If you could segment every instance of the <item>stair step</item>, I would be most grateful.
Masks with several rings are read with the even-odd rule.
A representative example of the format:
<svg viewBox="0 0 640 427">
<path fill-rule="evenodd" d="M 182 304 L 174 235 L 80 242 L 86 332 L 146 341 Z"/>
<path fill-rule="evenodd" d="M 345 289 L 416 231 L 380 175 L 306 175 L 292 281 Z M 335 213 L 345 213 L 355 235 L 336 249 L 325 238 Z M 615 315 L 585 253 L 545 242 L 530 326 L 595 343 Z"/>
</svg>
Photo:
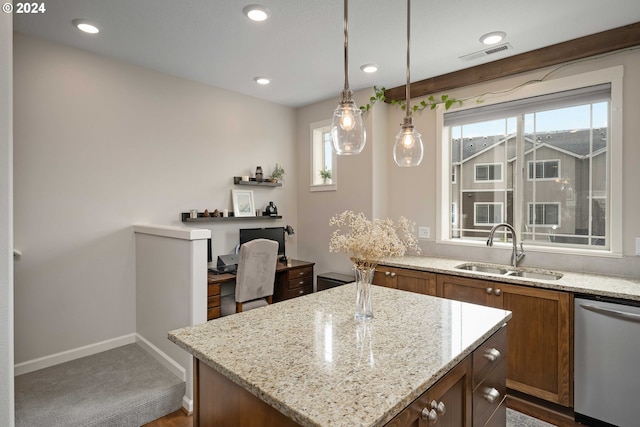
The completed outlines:
<svg viewBox="0 0 640 427">
<path fill-rule="evenodd" d="M 185 383 L 164 367 L 136 343 L 124 346 L 15 377 L 15 401 L 16 427 L 63 426 L 140 426 L 179 409 L 185 392 Z"/>
</svg>

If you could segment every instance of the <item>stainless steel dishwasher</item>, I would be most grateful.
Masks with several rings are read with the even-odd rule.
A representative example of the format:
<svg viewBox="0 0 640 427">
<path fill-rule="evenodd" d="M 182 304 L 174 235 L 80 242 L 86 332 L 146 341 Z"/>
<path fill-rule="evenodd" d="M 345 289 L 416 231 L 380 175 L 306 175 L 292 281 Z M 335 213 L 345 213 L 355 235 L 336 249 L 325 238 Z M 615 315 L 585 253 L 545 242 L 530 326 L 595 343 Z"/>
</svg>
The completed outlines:
<svg viewBox="0 0 640 427">
<path fill-rule="evenodd" d="M 638 412 L 640 401 L 640 303 L 603 297 L 575 296 L 574 349 L 574 407 L 576 420 L 591 426 L 604 426 L 637 427 L 640 423 Z"/>
</svg>

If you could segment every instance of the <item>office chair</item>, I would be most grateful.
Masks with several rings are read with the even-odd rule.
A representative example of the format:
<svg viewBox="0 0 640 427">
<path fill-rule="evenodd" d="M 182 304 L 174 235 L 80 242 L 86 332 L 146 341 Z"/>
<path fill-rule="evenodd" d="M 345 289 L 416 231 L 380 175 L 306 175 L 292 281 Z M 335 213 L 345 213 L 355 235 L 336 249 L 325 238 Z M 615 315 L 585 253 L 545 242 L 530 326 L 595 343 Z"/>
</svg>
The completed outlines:
<svg viewBox="0 0 640 427">
<path fill-rule="evenodd" d="M 278 247 L 278 243 L 274 241 L 265 239 L 256 239 L 243 244 L 240 248 L 236 278 L 235 295 L 224 296 L 221 301 L 221 315 L 224 316 L 271 304 L 274 286 Z"/>
</svg>

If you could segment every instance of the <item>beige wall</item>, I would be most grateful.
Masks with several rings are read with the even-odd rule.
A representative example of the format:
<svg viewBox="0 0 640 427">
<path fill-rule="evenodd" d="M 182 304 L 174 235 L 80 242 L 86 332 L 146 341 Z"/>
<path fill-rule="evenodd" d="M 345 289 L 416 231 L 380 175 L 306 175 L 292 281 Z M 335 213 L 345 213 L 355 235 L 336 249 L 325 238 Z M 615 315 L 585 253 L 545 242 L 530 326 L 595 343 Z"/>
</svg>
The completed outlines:
<svg viewBox="0 0 640 427">
<path fill-rule="evenodd" d="M 295 110 L 178 78 L 16 33 L 14 46 L 15 200 L 15 245 L 24 255 L 15 265 L 15 362 L 19 363 L 130 334 L 135 332 L 135 250 L 132 224 L 182 225 L 178 215 L 191 209 L 231 209 L 232 177 L 252 173 L 259 164 L 267 174 L 277 162 L 286 168 L 284 187 L 253 189 L 257 208 L 274 200 L 284 220 L 233 222 L 211 226 L 214 254 L 229 253 L 237 243 L 239 227 L 281 226 L 289 224 L 298 230 L 295 185 L 299 176 L 295 153 Z M 296 239 L 286 246 L 290 255 L 296 255 Z"/>
<path fill-rule="evenodd" d="M 373 145 L 369 139 L 363 159 L 340 158 L 338 166 L 340 177 L 347 169 L 356 182 L 349 182 L 347 188 L 339 185 L 336 194 L 318 197 L 311 193 L 302 185 L 298 186 L 301 235 L 309 237 L 300 242 L 300 251 L 318 262 L 321 270 L 347 272 L 350 267 L 343 254 L 329 255 L 326 251 L 330 229 L 326 225 L 330 216 L 345 209 L 361 210 L 369 214 L 367 209 L 380 194 L 369 192 L 368 183 L 374 169 L 367 153 L 377 142 L 390 159 L 386 173 L 387 201 L 377 203 L 388 207 L 388 215 L 393 218 L 403 215 L 415 221 L 419 225 L 431 227 L 431 239 L 419 241 L 425 255 L 505 263 L 511 254 L 507 249 L 470 247 L 447 244 L 436 244 L 435 237 L 437 198 L 436 113 L 428 110 L 417 113 L 414 120 L 417 130 L 422 133 L 425 150 L 423 162 L 418 168 L 397 168 L 392 159 L 391 146 L 405 112 L 395 107 L 389 107 L 375 118 L 387 122 L 387 136 L 377 134 Z M 551 78 L 560 78 L 618 65 L 624 65 L 623 138 L 623 248 L 624 258 L 548 254 L 529 251 L 522 264 L 559 269 L 640 277 L 640 257 L 635 256 L 635 237 L 640 235 L 640 224 L 638 213 L 640 209 L 640 194 L 635 187 L 640 178 L 640 171 L 637 166 L 640 156 L 640 148 L 636 135 L 640 134 L 640 122 L 636 119 L 640 111 L 640 98 L 634 95 L 640 93 L 640 50 L 631 50 L 567 66 L 552 74 Z M 459 99 L 478 96 L 484 93 L 512 88 L 526 81 L 543 77 L 551 68 L 450 91 L 448 94 Z M 310 122 L 329 118 L 337 100 L 300 108 L 298 115 L 298 142 L 303 151 L 308 142 L 307 129 Z M 358 101 L 362 104 L 373 94 L 371 90 L 359 93 Z M 299 160 L 303 165 L 309 163 L 301 153 Z M 359 199 L 353 195 L 363 190 Z M 316 247 L 306 247 L 309 241 Z M 313 218 L 304 222 L 304 217 Z M 412 102 L 420 102 L 420 97 Z"/>
</svg>

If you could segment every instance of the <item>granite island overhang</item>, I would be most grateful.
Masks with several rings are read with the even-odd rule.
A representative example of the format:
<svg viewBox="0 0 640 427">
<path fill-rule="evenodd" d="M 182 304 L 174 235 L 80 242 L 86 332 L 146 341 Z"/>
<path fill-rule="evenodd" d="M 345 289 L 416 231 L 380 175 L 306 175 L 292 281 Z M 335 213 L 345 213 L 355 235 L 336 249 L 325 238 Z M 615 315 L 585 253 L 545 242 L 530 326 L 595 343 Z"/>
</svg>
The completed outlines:
<svg viewBox="0 0 640 427">
<path fill-rule="evenodd" d="M 206 323 L 168 332 L 169 339 L 193 355 L 198 362 L 206 365 L 301 426 L 382 426 L 415 400 L 504 325 L 511 317 L 512 312 L 373 285 L 374 318 L 366 323 L 354 321 L 355 283 L 335 288 L 218 319 Z M 195 420 L 198 420 L 198 400 L 195 404 Z"/>
</svg>

